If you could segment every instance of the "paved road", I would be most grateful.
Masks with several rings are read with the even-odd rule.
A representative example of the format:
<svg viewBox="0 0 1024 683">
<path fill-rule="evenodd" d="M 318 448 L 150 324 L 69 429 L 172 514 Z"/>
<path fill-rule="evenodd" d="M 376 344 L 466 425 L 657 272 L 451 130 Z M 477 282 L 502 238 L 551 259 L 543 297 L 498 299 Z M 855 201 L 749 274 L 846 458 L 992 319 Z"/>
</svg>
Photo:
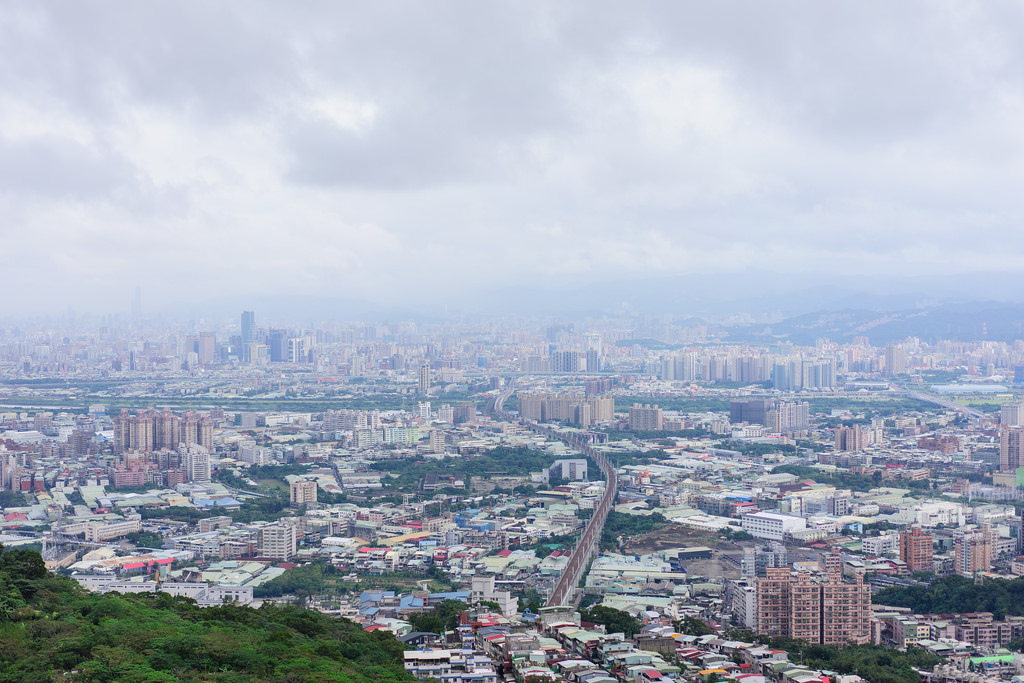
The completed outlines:
<svg viewBox="0 0 1024 683">
<path fill-rule="evenodd" d="M 596 504 L 594 513 L 586 525 L 571 554 L 569 563 L 555 584 L 546 606 L 572 605 L 575 591 L 587 567 L 588 562 L 596 553 L 606 519 L 614 504 L 617 494 L 617 479 L 613 465 L 604 455 L 586 443 L 576 434 L 564 434 L 548 427 L 533 422 L 520 419 L 519 422 L 536 432 L 560 441 L 589 457 L 594 461 L 605 476 L 606 482 L 605 492 Z M 493 413 L 507 420 L 511 419 L 503 410 L 503 402 L 514 392 L 514 380 L 507 388 L 497 395 L 488 407 Z"/>
<path fill-rule="evenodd" d="M 965 413 L 977 418 L 983 417 L 986 414 L 976 409 L 970 408 L 954 402 L 946 400 L 930 394 L 914 391 L 907 389 L 904 393 L 909 397 L 938 405 L 947 409 Z"/>
</svg>

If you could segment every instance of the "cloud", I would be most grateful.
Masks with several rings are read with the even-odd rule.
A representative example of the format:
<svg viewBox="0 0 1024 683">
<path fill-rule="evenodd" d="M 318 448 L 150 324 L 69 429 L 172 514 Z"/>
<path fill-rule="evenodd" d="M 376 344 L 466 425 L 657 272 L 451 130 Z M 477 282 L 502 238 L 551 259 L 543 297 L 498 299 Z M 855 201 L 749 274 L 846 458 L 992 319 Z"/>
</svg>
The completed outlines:
<svg viewBox="0 0 1024 683">
<path fill-rule="evenodd" d="M 0 286 L 34 293 L 9 305 L 10 312 L 33 307 L 120 310 L 138 283 L 154 306 L 218 298 L 359 296 L 381 308 L 412 305 L 428 311 L 455 290 L 463 302 L 514 298 L 514 292 L 598 285 L 610 292 L 721 274 L 714 286 L 737 291 L 791 289 L 806 281 L 890 281 L 948 273 L 1019 272 L 1024 262 L 1021 185 L 1024 180 L 1024 39 L 1024 11 L 1015 3 L 703 4 L 619 3 L 278 3 L 212 4 L 159 2 L 122 6 L 83 2 L 57 6 L 10 2 L 0 14 L 0 210 L 3 214 Z"/>
</svg>

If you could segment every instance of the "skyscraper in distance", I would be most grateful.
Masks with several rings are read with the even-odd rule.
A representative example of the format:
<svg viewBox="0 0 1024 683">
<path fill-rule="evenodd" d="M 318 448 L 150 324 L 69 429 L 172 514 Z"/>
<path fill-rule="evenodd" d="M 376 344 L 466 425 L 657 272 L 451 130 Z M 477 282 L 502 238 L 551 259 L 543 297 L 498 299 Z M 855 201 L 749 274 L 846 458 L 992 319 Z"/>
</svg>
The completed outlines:
<svg viewBox="0 0 1024 683">
<path fill-rule="evenodd" d="M 241 330 L 242 358 L 244 362 L 251 362 L 250 342 L 255 341 L 256 330 L 255 325 L 255 315 L 253 311 L 243 311 L 241 317 Z"/>
<path fill-rule="evenodd" d="M 418 382 L 418 390 L 421 395 L 428 395 L 430 388 L 430 365 L 425 363 L 419 367 Z"/>
</svg>

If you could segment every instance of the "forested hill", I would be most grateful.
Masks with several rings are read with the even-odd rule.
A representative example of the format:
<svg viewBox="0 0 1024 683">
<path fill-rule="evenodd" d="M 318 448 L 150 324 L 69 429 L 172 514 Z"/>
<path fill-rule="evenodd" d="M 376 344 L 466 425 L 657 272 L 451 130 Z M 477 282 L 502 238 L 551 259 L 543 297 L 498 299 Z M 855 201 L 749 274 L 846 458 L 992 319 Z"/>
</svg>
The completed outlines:
<svg viewBox="0 0 1024 683">
<path fill-rule="evenodd" d="M 23 550 L 4 551 L 0 548 L 0 682 L 41 683 L 56 680 L 139 682 L 211 681 L 224 682 L 263 681 L 413 681 L 403 670 L 402 646 L 388 633 L 367 633 L 350 621 L 292 607 L 264 607 L 260 609 L 232 606 L 198 608 L 191 601 L 163 594 L 103 595 L 86 592 L 71 580 L 48 573 L 38 552 Z"/>
<path fill-rule="evenodd" d="M 909 608 L 919 614 L 959 614 L 973 612 L 992 612 L 997 620 L 1009 615 L 1015 616 L 1024 615 L 1024 578 L 1010 580 L 992 579 L 976 584 L 973 580 L 957 576 L 952 576 L 937 580 L 926 586 L 889 587 L 875 594 L 873 601 L 876 605 L 883 605 Z"/>
</svg>

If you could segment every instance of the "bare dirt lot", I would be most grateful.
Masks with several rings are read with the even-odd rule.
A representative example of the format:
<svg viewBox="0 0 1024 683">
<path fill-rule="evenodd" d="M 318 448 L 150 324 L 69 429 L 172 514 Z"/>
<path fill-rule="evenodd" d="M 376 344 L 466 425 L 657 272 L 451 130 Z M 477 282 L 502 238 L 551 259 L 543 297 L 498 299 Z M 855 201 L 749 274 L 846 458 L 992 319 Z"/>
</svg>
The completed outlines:
<svg viewBox="0 0 1024 683">
<path fill-rule="evenodd" d="M 684 563 L 688 574 L 712 577 L 738 578 L 740 574 L 739 561 L 743 552 L 743 547 L 754 545 L 754 541 L 746 541 L 734 542 L 706 532 L 679 525 L 675 525 L 635 538 L 623 546 L 623 552 L 629 553 L 646 554 L 668 549 L 683 547 L 705 546 L 712 549 L 712 559 L 691 560 Z M 731 556 L 735 561 L 726 560 L 725 555 Z"/>
</svg>

